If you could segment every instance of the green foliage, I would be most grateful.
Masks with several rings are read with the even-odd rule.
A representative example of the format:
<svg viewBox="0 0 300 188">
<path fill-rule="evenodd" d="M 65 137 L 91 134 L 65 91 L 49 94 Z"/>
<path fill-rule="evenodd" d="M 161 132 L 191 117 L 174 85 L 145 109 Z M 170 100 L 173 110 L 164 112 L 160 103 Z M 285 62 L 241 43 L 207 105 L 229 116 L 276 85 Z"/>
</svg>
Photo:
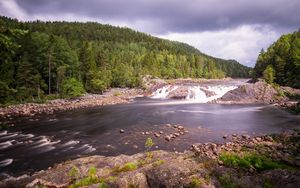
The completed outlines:
<svg viewBox="0 0 300 188">
<path fill-rule="evenodd" d="M 101 94 L 107 87 L 104 81 L 103 81 L 99 79 L 92 79 L 90 82 L 90 91 L 94 93 L 99 93 Z"/>
<path fill-rule="evenodd" d="M 149 139 L 148 137 L 145 143 L 145 146 L 149 151 L 151 148 L 154 144 L 153 140 L 149 137 Z"/>
<path fill-rule="evenodd" d="M 165 163 L 165 160 L 159 159 L 153 163 L 153 166 L 156 167 L 161 165 Z"/>
<path fill-rule="evenodd" d="M 74 78 L 69 78 L 64 81 L 62 87 L 62 96 L 66 98 L 78 97 L 79 96 L 83 95 L 85 92 L 83 85 L 83 84 Z"/>
<path fill-rule="evenodd" d="M 121 96 L 122 95 L 121 92 L 117 92 L 119 91 L 113 93 L 115 94 L 112 95 L 117 96 Z"/>
<path fill-rule="evenodd" d="M 233 180 L 233 179 L 230 174 L 223 174 L 222 176 L 218 177 L 218 179 L 221 184 L 222 188 L 234 188 L 238 187 L 234 181 Z"/>
<path fill-rule="evenodd" d="M 108 187 L 107 186 L 105 179 L 101 178 L 100 179 L 97 175 L 97 169 L 94 167 L 92 167 L 89 169 L 88 176 L 81 179 L 77 181 L 68 188 L 73 188 L 84 187 L 96 184 L 98 184 L 98 187 L 104 188 Z M 78 177 L 77 173 L 79 173 L 78 169 L 74 168 L 74 169 L 72 168 L 69 175 L 71 174 L 72 176 L 70 177 L 75 177 L 74 174 L 75 173 L 77 179 Z"/>
<path fill-rule="evenodd" d="M 274 82 L 275 78 L 275 71 L 273 67 L 271 66 L 273 65 L 268 65 L 267 67 L 263 72 L 263 77 L 267 83 L 272 84 Z"/>
<path fill-rule="evenodd" d="M 281 36 L 278 40 L 269 47 L 267 51 L 262 50 L 258 57 L 254 70 L 254 77 L 259 77 L 263 76 L 270 84 L 274 80 L 277 84 L 291 86 L 291 87 L 300 88 L 300 30 L 293 33 Z M 276 78 L 274 77 L 276 72 Z"/>
<path fill-rule="evenodd" d="M 73 166 L 69 172 L 68 175 L 71 179 L 75 179 L 79 177 L 80 173 L 79 175 L 79 169 L 75 166 Z"/>
<path fill-rule="evenodd" d="M 98 188 L 108 188 L 107 184 L 105 182 L 101 182 L 98 184 Z"/>
<path fill-rule="evenodd" d="M 189 185 L 188 184 L 188 188 L 197 188 L 203 185 L 204 182 L 200 179 L 196 177 L 193 177 Z"/>
<path fill-rule="evenodd" d="M 95 167 L 91 167 L 89 170 L 89 176 L 96 176 L 97 170 Z"/>
<path fill-rule="evenodd" d="M 40 101 L 45 98 L 44 94 L 66 97 L 78 96 L 82 92 L 66 92 L 66 84 L 72 77 L 82 84 L 85 91 L 93 93 L 101 93 L 106 89 L 112 87 L 142 87 L 142 77 L 147 74 L 163 78 L 178 78 L 182 77 L 203 78 L 244 77 L 249 77 L 250 68 L 244 66 L 233 60 L 225 60 L 211 57 L 202 53 L 193 47 L 186 44 L 157 38 L 134 30 L 95 23 L 61 22 L 22 22 L 4 17 L 0 17 L 0 80 L 6 85 L 1 95 L 0 104 L 10 103 L 12 98 L 17 102 Z M 297 45 L 290 48 L 295 61 L 298 61 Z M 18 95 L 11 97 L 13 90 Z"/>
<path fill-rule="evenodd" d="M 5 104 L 11 102 L 15 101 L 14 100 L 14 98 L 16 91 L 17 90 L 9 88 L 9 85 L 8 87 L 7 83 L 0 81 L 0 104 Z"/>
<path fill-rule="evenodd" d="M 137 164 L 130 162 L 126 163 L 124 166 L 120 167 L 115 167 L 113 170 L 113 171 L 118 173 L 130 171 L 136 170 L 138 168 Z"/>
<path fill-rule="evenodd" d="M 281 168 L 287 168 L 287 166 L 281 163 L 273 161 L 269 158 L 253 153 L 248 153 L 246 152 L 237 154 L 235 153 L 228 153 L 230 152 L 221 154 L 220 159 L 227 166 L 243 168 L 247 169 L 251 168 L 255 168 L 257 171 L 261 171 L 274 169 Z"/>
<path fill-rule="evenodd" d="M 96 177 L 93 177 L 90 176 L 86 177 L 77 181 L 72 185 L 68 188 L 75 188 L 87 186 L 92 185 L 99 183 L 101 183 L 105 185 L 106 185 L 104 181 L 103 180 Z"/>
</svg>

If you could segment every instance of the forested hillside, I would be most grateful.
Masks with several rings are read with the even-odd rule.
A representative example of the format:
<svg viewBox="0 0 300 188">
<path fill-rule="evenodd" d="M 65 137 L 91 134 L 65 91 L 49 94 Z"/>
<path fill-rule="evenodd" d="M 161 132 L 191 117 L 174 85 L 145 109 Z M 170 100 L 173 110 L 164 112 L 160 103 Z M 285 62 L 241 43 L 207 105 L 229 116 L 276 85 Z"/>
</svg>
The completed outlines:
<svg viewBox="0 0 300 188">
<path fill-rule="evenodd" d="M 85 92 L 100 93 L 108 87 L 140 87 L 142 75 L 151 75 L 163 78 L 179 78 L 183 77 L 204 78 L 243 77 L 249 77 L 249 68 L 244 66 L 233 60 L 224 60 L 211 57 L 186 44 L 162 39 L 129 29 L 94 23 L 60 22 L 23 22 L 0 16 L 0 46 L 1 50 L 0 67 L 0 103 L 6 103 L 44 100 L 45 96 L 62 97 L 72 97 L 80 95 Z"/>
<path fill-rule="evenodd" d="M 274 82 L 281 85 L 292 86 L 290 87 L 300 88 L 300 29 L 299 31 L 289 34 L 281 36 L 278 40 L 269 47 L 266 52 L 263 49 L 258 57 L 257 62 L 254 69 L 255 75 L 257 77 L 263 77 L 270 83 Z"/>
</svg>

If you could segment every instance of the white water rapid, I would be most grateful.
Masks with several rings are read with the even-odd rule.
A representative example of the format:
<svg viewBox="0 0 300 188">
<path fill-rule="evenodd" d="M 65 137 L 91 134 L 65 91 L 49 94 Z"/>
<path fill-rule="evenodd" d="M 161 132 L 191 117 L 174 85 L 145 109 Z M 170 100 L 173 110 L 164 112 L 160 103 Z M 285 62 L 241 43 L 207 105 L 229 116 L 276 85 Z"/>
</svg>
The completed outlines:
<svg viewBox="0 0 300 188">
<path fill-rule="evenodd" d="M 158 89 L 154 92 L 152 93 L 151 98 L 156 99 L 167 99 L 172 98 L 171 94 L 176 97 L 177 94 L 181 96 L 181 98 L 182 98 L 189 101 L 199 103 L 206 103 L 213 100 L 217 99 L 221 97 L 228 92 L 237 88 L 239 86 L 233 85 L 223 85 L 203 86 L 188 86 L 172 85 L 168 85 Z"/>
</svg>

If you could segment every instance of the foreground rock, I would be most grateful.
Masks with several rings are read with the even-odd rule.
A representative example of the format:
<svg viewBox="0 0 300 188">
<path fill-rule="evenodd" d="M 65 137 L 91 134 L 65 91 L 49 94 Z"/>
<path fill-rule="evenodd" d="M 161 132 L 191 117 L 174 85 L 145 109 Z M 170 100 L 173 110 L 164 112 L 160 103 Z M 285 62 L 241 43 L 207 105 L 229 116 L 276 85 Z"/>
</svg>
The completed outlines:
<svg viewBox="0 0 300 188">
<path fill-rule="evenodd" d="M 17 178 L 8 178 L 0 183 L 0 187 L 121 187 L 210 187 L 300 187 L 300 173 L 299 169 L 300 163 L 300 131 L 292 131 L 283 133 L 279 135 L 255 137 L 253 138 L 247 135 L 235 135 L 231 137 L 232 141 L 222 144 L 208 143 L 192 145 L 192 152 L 187 151 L 183 153 L 160 151 L 155 151 L 143 153 L 139 153 L 131 156 L 122 155 L 114 157 L 94 156 L 82 158 L 60 164 L 53 167 L 45 171 L 38 172 L 31 176 L 24 176 Z M 182 129 L 183 127 L 177 125 L 176 129 Z"/>
<path fill-rule="evenodd" d="M 195 175 L 204 173 L 205 169 L 198 168 L 198 165 L 196 161 L 192 159 L 193 153 L 184 153 L 178 154 L 161 151 L 155 151 L 150 154 L 143 153 L 130 156 L 122 155 L 115 157 L 94 156 L 90 157 L 82 158 L 59 165 L 49 170 L 40 172 L 30 177 L 24 177 L 18 180 L 11 179 L 0 184 L 0 187 L 34 187 L 38 186 L 55 187 L 67 187 L 73 185 L 79 184 L 90 177 L 91 181 L 86 181 L 85 186 L 93 187 L 97 187 L 101 184 L 104 184 L 109 187 L 162 187 L 174 187 L 182 185 L 188 186 Z M 90 171 L 94 168 L 93 172 Z"/>
<path fill-rule="evenodd" d="M 13 116 L 33 116 L 39 114 L 52 114 L 58 111 L 64 111 L 82 108 L 94 107 L 99 106 L 113 104 L 128 103 L 132 99 L 136 97 L 144 94 L 142 89 L 137 89 L 115 88 L 106 92 L 102 95 L 88 94 L 84 96 L 72 99 L 60 99 L 48 101 L 48 102 L 43 104 L 31 103 L 17 105 L 13 105 L 6 107 L 0 108 L 0 118 L 5 118 Z"/>
</svg>

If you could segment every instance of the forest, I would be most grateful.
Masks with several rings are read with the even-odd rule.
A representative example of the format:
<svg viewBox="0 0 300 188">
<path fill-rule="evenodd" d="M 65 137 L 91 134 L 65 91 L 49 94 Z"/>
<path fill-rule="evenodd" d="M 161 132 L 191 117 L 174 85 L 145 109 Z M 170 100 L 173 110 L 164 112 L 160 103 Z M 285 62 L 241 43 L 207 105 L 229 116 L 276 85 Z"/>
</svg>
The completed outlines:
<svg viewBox="0 0 300 188">
<path fill-rule="evenodd" d="M 251 69 L 233 60 L 225 60 L 212 57 L 202 53 L 195 48 L 186 44 L 162 39 L 129 29 L 91 22 L 84 23 L 76 22 L 44 22 L 40 21 L 28 22 L 23 22 L 6 17 L 0 17 L 0 98 L 0 104 L 7 104 L 29 102 L 42 102 L 46 99 L 57 98 L 70 98 L 82 95 L 86 92 L 93 93 L 101 93 L 111 87 L 142 87 L 142 76 L 147 75 L 166 79 L 177 78 L 218 78 L 231 77 L 236 78 L 249 77 Z"/>
<path fill-rule="evenodd" d="M 300 30 L 290 34 L 283 35 L 267 49 L 267 51 L 262 49 L 257 59 L 256 64 L 254 68 L 254 77 L 262 77 L 270 83 L 275 83 L 280 85 L 293 87 L 300 88 Z"/>
</svg>

